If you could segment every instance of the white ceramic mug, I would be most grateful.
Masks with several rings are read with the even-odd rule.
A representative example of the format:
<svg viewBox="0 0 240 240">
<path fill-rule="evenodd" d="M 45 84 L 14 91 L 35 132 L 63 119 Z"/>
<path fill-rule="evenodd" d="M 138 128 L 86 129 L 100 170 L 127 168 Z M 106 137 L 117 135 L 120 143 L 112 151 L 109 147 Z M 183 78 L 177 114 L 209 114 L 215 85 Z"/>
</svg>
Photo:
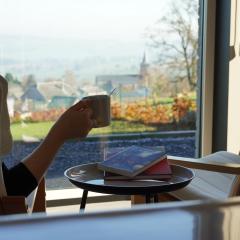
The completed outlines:
<svg viewBox="0 0 240 240">
<path fill-rule="evenodd" d="M 108 95 L 94 95 L 92 96 L 88 96 L 83 98 L 83 99 L 88 100 L 90 100 L 90 106 L 93 112 L 92 118 L 96 120 L 96 125 L 93 127 L 97 128 L 102 127 L 109 126 L 111 121 L 110 99 L 110 96 Z"/>
</svg>

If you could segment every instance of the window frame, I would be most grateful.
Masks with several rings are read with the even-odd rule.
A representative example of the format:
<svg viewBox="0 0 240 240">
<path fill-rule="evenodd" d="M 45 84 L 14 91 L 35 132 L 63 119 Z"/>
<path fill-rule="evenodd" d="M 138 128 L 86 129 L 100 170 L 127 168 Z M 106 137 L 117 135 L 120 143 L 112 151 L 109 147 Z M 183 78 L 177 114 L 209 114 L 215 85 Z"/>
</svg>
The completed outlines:
<svg viewBox="0 0 240 240">
<path fill-rule="evenodd" d="M 198 94 L 199 94 L 198 102 L 199 106 L 198 110 L 199 118 L 198 122 L 199 136 L 195 139 L 199 142 L 195 145 L 198 147 L 197 157 L 203 156 L 218 151 L 227 149 L 228 116 L 228 100 L 229 70 L 229 49 L 230 35 L 231 1 L 217 0 L 203 0 L 204 16 L 202 26 L 203 31 L 202 52 L 202 63 Z"/>
<path fill-rule="evenodd" d="M 214 66 L 215 60 L 214 56 L 215 52 L 215 27 L 216 5 L 216 0 L 200 0 L 200 14 L 203 16 L 199 18 L 200 35 L 201 37 L 199 40 L 199 75 L 198 86 L 197 109 L 198 113 L 197 124 L 196 145 L 197 151 L 196 153 L 197 157 L 203 156 L 208 154 L 212 152 L 212 138 L 213 116 L 213 104 Z"/>
</svg>

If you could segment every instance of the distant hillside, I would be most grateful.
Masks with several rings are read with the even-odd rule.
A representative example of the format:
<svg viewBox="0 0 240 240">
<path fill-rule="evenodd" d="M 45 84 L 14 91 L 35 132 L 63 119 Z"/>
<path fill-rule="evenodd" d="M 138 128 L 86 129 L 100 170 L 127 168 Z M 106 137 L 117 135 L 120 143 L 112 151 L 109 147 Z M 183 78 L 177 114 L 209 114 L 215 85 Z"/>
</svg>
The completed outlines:
<svg viewBox="0 0 240 240">
<path fill-rule="evenodd" d="M 61 77 L 66 70 L 70 70 L 74 71 L 80 81 L 87 80 L 93 80 L 97 74 L 115 74 L 138 73 L 139 69 L 139 65 L 144 51 L 144 42 L 140 40 L 135 42 L 131 41 L 101 40 L 97 41 L 84 39 L 75 40 L 67 39 L 60 39 L 16 36 L 0 36 L 1 53 L 0 68 L 1 73 L 10 72 L 20 77 L 27 74 L 34 74 L 39 81 L 49 77 Z"/>
</svg>

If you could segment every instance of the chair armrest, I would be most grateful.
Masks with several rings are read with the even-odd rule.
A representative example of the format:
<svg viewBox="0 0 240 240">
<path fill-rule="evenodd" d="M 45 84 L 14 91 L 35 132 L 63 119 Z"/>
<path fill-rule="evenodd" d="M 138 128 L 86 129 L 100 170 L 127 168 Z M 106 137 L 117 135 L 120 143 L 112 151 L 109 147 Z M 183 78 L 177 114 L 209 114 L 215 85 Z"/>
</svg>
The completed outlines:
<svg viewBox="0 0 240 240">
<path fill-rule="evenodd" d="M 234 163 L 223 163 L 215 161 L 208 162 L 204 161 L 201 159 L 189 158 L 173 156 L 168 155 L 167 157 L 170 164 L 174 164 L 179 165 L 190 168 L 218 172 L 232 174 L 240 175 L 240 164 Z"/>
<path fill-rule="evenodd" d="M 24 196 L 8 196 L 0 198 L 0 215 L 13 214 L 23 213 L 27 213 L 28 212 L 27 208 L 26 199 Z"/>
<path fill-rule="evenodd" d="M 45 179 L 42 179 L 37 188 L 26 198 L 23 196 L 11 196 L 1 197 L 0 200 L 0 215 L 13 214 L 23 213 L 40 212 L 44 212 L 46 211 L 45 190 Z"/>
<path fill-rule="evenodd" d="M 31 213 L 32 212 L 45 212 L 46 210 L 46 202 L 45 183 L 45 179 L 43 178 L 38 185 L 38 186 L 27 198 L 28 211 Z"/>
</svg>

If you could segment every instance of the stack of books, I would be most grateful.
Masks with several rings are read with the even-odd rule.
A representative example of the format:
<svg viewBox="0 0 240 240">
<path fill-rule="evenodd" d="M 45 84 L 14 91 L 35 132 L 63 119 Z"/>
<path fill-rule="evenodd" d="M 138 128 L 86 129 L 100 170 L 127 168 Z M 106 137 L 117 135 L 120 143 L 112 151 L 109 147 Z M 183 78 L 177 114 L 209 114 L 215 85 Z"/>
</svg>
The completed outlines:
<svg viewBox="0 0 240 240">
<path fill-rule="evenodd" d="M 145 180 L 147 179 L 152 180 L 166 180 L 171 178 L 172 174 L 171 167 L 168 162 L 166 153 L 164 148 L 155 149 L 157 148 L 134 146 L 123 148 L 124 149 L 114 148 L 106 153 L 105 160 L 98 164 L 98 168 L 104 172 L 104 180 Z"/>
</svg>

